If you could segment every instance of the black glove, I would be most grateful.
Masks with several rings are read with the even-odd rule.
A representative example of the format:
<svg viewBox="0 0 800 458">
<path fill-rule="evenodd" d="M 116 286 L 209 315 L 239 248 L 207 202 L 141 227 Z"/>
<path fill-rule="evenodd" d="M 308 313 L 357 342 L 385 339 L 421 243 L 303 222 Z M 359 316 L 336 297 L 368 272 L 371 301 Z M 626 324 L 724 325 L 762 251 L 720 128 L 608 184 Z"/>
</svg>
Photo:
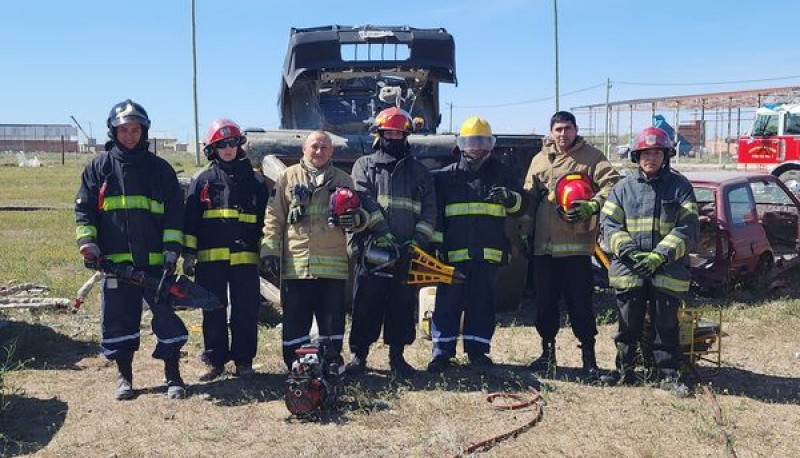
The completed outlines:
<svg viewBox="0 0 800 458">
<path fill-rule="evenodd" d="M 100 261 L 102 260 L 103 256 L 97 244 L 93 243 L 88 243 L 80 246 L 79 251 L 83 259 L 85 267 L 91 270 L 99 270 L 100 266 Z"/>
<path fill-rule="evenodd" d="M 280 266 L 281 260 L 279 256 L 275 255 L 266 255 L 260 259 L 259 268 L 263 276 L 280 276 Z"/>
<path fill-rule="evenodd" d="M 195 268 L 197 260 L 196 255 L 192 254 L 183 253 L 183 271 L 185 275 L 190 276 L 195 276 Z"/>
<path fill-rule="evenodd" d="M 488 199 L 493 202 L 502 205 L 506 208 L 512 208 L 517 202 L 517 193 L 508 189 L 508 188 L 500 186 L 495 186 L 490 189 Z"/>
<path fill-rule="evenodd" d="M 164 258 L 163 271 L 170 275 L 174 274 L 178 257 L 178 255 L 176 252 L 167 250 L 163 252 Z"/>
</svg>

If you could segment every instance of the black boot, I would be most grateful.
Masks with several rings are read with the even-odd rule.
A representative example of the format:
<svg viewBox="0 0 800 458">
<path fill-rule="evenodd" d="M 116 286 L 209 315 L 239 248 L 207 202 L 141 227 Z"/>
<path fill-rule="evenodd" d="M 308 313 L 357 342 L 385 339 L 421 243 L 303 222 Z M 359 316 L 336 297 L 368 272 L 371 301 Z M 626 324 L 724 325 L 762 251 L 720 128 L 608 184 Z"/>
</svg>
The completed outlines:
<svg viewBox="0 0 800 458">
<path fill-rule="evenodd" d="M 556 356 L 555 341 L 546 341 L 542 340 L 542 346 L 543 350 L 541 356 L 530 364 L 529 367 L 533 372 L 546 372 L 555 371 L 557 365 L 556 360 Z"/>
<path fill-rule="evenodd" d="M 177 356 L 164 360 L 165 366 L 164 372 L 167 386 L 167 394 L 170 399 L 182 399 L 186 397 L 186 390 L 184 382 L 181 378 L 179 364 L 179 357 Z"/>
<path fill-rule="evenodd" d="M 358 376 L 363 374 L 366 370 L 366 365 L 368 353 L 368 349 L 364 350 L 357 349 L 353 351 L 353 356 L 351 360 L 347 364 L 345 367 L 345 373 L 351 376 Z"/>
<path fill-rule="evenodd" d="M 599 379 L 599 369 L 596 362 L 595 345 L 594 339 L 589 342 L 581 344 L 582 358 L 582 374 L 584 382 L 589 383 L 597 382 Z"/>
<path fill-rule="evenodd" d="M 403 354 L 405 346 L 403 345 L 392 345 L 390 348 L 390 356 L 389 360 L 390 368 L 396 375 L 406 377 L 414 375 L 416 371 L 410 364 L 405 361 Z"/>
<path fill-rule="evenodd" d="M 132 385 L 132 366 L 133 354 L 132 354 L 116 359 L 116 363 L 118 372 L 118 377 L 116 393 L 116 400 L 128 400 L 134 398 L 135 394 Z"/>
</svg>

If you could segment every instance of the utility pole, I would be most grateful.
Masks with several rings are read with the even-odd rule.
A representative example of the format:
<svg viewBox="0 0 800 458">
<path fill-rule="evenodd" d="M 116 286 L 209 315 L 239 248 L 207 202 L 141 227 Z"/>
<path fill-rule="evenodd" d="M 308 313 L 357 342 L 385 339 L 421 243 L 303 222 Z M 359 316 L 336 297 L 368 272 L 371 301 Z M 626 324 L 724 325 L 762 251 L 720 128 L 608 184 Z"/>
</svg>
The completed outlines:
<svg viewBox="0 0 800 458">
<path fill-rule="evenodd" d="M 606 93 L 606 117 L 605 140 L 605 153 L 607 158 L 610 153 L 610 141 L 611 119 L 610 92 L 611 87 L 612 87 L 611 83 L 610 78 L 607 78 Z"/>
<path fill-rule="evenodd" d="M 454 103 L 450 102 L 448 103 L 449 107 L 449 133 L 453 133 L 453 104 Z"/>
<path fill-rule="evenodd" d="M 554 34 L 555 56 L 555 111 L 558 112 L 560 107 L 559 100 L 559 56 L 558 33 L 558 15 L 557 0 L 553 0 L 554 18 Z"/>
<path fill-rule="evenodd" d="M 196 0 L 191 0 L 191 7 L 192 29 L 192 59 L 193 67 L 192 74 L 194 110 L 195 143 L 195 165 L 199 167 L 200 165 L 199 131 L 198 99 L 197 90 L 196 39 L 195 1 Z"/>
</svg>

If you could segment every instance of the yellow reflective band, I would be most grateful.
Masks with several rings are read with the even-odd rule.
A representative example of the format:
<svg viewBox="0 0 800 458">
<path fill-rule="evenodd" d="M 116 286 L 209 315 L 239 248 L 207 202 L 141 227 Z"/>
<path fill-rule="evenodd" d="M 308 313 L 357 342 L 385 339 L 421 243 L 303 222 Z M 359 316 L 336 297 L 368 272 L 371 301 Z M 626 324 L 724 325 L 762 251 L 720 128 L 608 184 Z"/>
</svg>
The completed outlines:
<svg viewBox="0 0 800 458">
<path fill-rule="evenodd" d="M 183 231 L 171 229 L 165 229 L 163 232 L 163 236 L 162 241 L 166 243 L 172 242 L 181 244 L 183 243 L 184 237 Z"/>
<path fill-rule="evenodd" d="M 689 290 L 690 282 L 687 280 L 681 280 L 666 276 L 667 275 L 656 275 L 652 282 L 653 286 L 664 289 L 676 292 L 685 292 Z"/>
<path fill-rule="evenodd" d="M 136 195 L 128 196 L 122 195 L 120 196 L 108 196 L 104 198 L 102 208 L 103 211 L 139 209 L 143 210 L 147 210 L 155 214 L 164 214 L 164 204 L 144 196 Z"/>
<path fill-rule="evenodd" d="M 114 253 L 106 255 L 106 258 L 110 261 L 116 263 L 128 262 L 133 263 L 133 257 L 131 253 Z M 164 261 L 164 257 L 162 253 L 156 253 L 152 252 L 148 254 L 148 261 L 149 265 L 163 265 Z"/>
<path fill-rule="evenodd" d="M 239 221 L 245 223 L 250 223 L 255 224 L 257 221 L 257 216 L 254 214 L 240 213 L 239 216 Z"/>
<path fill-rule="evenodd" d="M 433 234 L 434 230 L 432 226 L 426 222 L 422 221 L 419 221 L 415 226 L 415 230 L 429 237 Z"/>
<path fill-rule="evenodd" d="M 640 277 L 632 275 L 625 275 L 623 276 L 609 276 L 609 282 L 610 286 L 616 289 L 622 290 L 634 288 L 643 286 L 643 281 Z"/>
<path fill-rule="evenodd" d="M 623 221 L 624 217 L 624 213 L 623 209 L 619 206 L 612 202 L 607 200 L 602 208 L 601 212 L 609 216 L 613 220 L 619 223 Z"/>
<path fill-rule="evenodd" d="M 484 248 L 483 252 L 483 256 L 485 260 L 493 261 L 498 263 L 502 261 L 503 253 L 501 250 L 490 248 Z"/>
<path fill-rule="evenodd" d="M 520 194 L 516 192 L 512 191 L 511 193 L 515 198 L 515 204 L 510 208 L 506 210 L 507 212 L 514 213 L 520 210 L 522 205 L 522 198 Z"/>
<path fill-rule="evenodd" d="M 625 218 L 625 225 L 628 232 L 648 232 L 652 231 L 655 226 L 655 218 Z"/>
<path fill-rule="evenodd" d="M 254 252 L 235 252 L 230 255 L 230 265 L 258 264 L 259 260 L 258 254 Z"/>
<path fill-rule="evenodd" d="M 455 250 L 447 252 L 447 257 L 449 262 L 459 262 L 466 261 L 471 259 L 468 252 L 468 249 L 458 249 L 460 250 Z"/>
<path fill-rule="evenodd" d="M 202 217 L 205 219 L 238 219 L 239 215 L 239 211 L 237 209 L 223 208 L 216 209 L 208 209 L 204 210 Z"/>
<path fill-rule="evenodd" d="M 80 239 L 89 237 L 96 238 L 97 234 L 97 230 L 95 226 L 87 225 L 76 226 L 76 240 L 80 240 Z"/>
<path fill-rule="evenodd" d="M 633 240 L 629 233 L 625 231 L 617 231 L 612 234 L 609 238 L 608 244 L 614 254 L 619 255 L 622 245 L 629 243 L 633 243 Z"/>
<path fill-rule="evenodd" d="M 502 205 L 493 203 L 475 202 L 469 202 L 467 203 L 458 203 L 450 204 L 445 207 L 445 217 L 480 215 L 499 217 L 506 217 L 506 210 Z"/>
<path fill-rule="evenodd" d="M 329 209 L 327 205 L 310 205 L 306 207 L 306 214 L 310 215 L 327 216 L 329 215 Z"/>
<path fill-rule="evenodd" d="M 269 237 L 264 237 L 261 242 L 261 246 L 263 249 L 272 250 L 272 251 L 277 250 L 280 248 L 280 241 Z"/>
<path fill-rule="evenodd" d="M 184 234 L 184 245 L 188 248 L 192 248 L 196 249 L 197 247 L 197 237 L 193 235 Z"/>
<path fill-rule="evenodd" d="M 421 211 L 421 203 L 410 198 L 385 195 L 378 195 L 377 199 L 379 204 L 385 209 L 400 210 L 406 210 L 418 215 Z"/>
<path fill-rule="evenodd" d="M 686 245 L 683 239 L 674 235 L 675 234 L 669 234 L 657 245 L 661 246 L 665 246 L 671 248 L 675 250 L 675 254 L 674 259 L 676 260 L 681 259 L 684 255 L 686 251 Z"/>
<path fill-rule="evenodd" d="M 197 258 L 198 262 L 208 262 L 229 261 L 230 265 L 254 264 L 258 264 L 258 254 L 254 252 L 237 252 L 231 253 L 228 248 L 211 248 L 213 249 L 199 250 L 197 254 Z"/>
<path fill-rule="evenodd" d="M 442 243 L 443 241 L 443 233 L 440 231 L 436 231 L 432 234 L 431 238 L 431 242 L 438 243 Z"/>
</svg>

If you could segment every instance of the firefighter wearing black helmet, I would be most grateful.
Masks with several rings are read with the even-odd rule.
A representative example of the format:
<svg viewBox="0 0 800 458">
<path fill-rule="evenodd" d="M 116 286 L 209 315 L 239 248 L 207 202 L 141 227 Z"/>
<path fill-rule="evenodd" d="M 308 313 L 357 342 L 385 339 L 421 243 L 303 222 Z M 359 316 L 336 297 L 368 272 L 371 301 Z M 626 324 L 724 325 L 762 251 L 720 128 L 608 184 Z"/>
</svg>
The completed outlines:
<svg viewBox="0 0 800 458">
<path fill-rule="evenodd" d="M 260 304 L 260 286 L 258 272 L 258 250 L 269 191 L 262 176 L 255 173 L 241 146 L 246 139 L 238 125 L 229 119 L 219 118 L 209 126 L 204 152 L 209 161 L 209 166 L 193 177 L 186 203 L 185 231 L 186 237 L 183 268 L 186 275 L 196 275 L 197 282 L 208 289 L 230 306 L 230 318 L 227 307 L 203 312 L 203 334 L 204 348 L 201 358 L 207 368 L 200 377 L 200 381 L 210 381 L 222 375 L 226 362 L 233 360 L 237 377 L 253 373 L 252 362 L 256 354 L 258 311 Z"/>
<path fill-rule="evenodd" d="M 105 146 L 106 151 L 96 156 L 84 169 L 75 204 L 77 242 L 86 267 L 96 269 L 101 258 L 117 263 L 127 264 L 157 277 L 174 271 L 177 258 L 183 247 L 183 195 L 173 169 L 166 161 L 149 152 L 148 133 L 151 122 L 144 108 L 131 100 L 126 100 L 112 107 L 107 120 L 109 140 Z M 185 387 L 179 371 L 179 351 L 188 339 L 188 333 L 182 321 L 165 301 L 156 301 L 153 292 L 109 277 L 102 282 L 102 351 L 107 358 L 116 362 L 119 374 L 116 395 L 117 399 L 131 399 L 136 395 L 132 387 L 132 364 L 134 352 L 139 349 L 142 299 L 148 303 L 152 312 L 152 328 L 158 340 L 153 356 L 164 361 L 169 398 L 185 397 Z"/>
<path fill-rule="evenodd" d="M 680 379 L 681 354 L 677 313 L 681 297 L 689 290 L 690 278 L 688 254 L 695 244 L 699 225 L 697 205 L 692 186 L 686 178 L 670 168 L 670 157 L 676 153 L 672 143 L 665 131 L 655 127 L 648 127 L 635 136 L 631 152 L 631 160 L 638 164 L 638 173 L 627 176 L 614 187 L 601 212 L 604 239 L 614 256 L 609 272 L 610 285 L 616 290 L 620 318 L 615 340 L 617 346 L 616 371 L 600 378 L 605 382 L 611 384 L 636 382 L 633 371 L 637 350 L 642 334 L 646 314 L 650 314 L 654 340 L 652 344 L 653 359 L 657 368 L 661 387 L 681 396 L 690 392 Z"/>
</svg>

